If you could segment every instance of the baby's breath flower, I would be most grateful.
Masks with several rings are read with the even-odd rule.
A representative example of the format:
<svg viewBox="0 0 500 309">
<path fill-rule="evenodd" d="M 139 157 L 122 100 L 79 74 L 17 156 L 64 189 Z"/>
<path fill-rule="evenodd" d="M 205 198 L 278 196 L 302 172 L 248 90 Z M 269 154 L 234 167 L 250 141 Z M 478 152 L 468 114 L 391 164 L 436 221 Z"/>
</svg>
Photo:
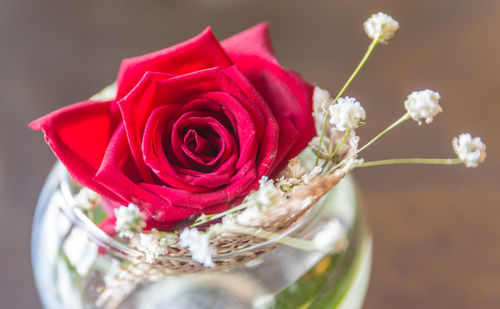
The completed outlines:
<svg viewBox="0 0 500 309">
<path fill-rule="evenodd" d="M 260 206 L 265 208 L 274 205 L 278 204 L 281 198 L 280 192 L 274 184 L 273 180 L 269 180 L 267 176 L 263 176 L 259 181 L 260 186 L 258 190 L 249 195 L 249 199 L 254 201 Z"/>
<path fill-rule="evenodd" d="M 425 89 L 427 90 L 415 91 L 408 95 L 407 99 L 404 103 L 406 109 L 411 118 L 418 122 L 419 126 L 424 119 L 427 124 L 431 123 L 436 115 L 442 111 L 439 101 L 441 98 L 439 93 L 429 89 Z"/>
<path fill-rule="evenodd" d="M 281 177 L 281 178 L 277 180 L 276 187 L 279 188 L 280 194 L 281 196 L 285 196 L 287 194 L 294 192 L 295 188 L 302 183 L 302 179 L 295 178 Z M 306 175 L 302 176 L 305 177 L 305 176 Z"/>
<path fill-rule="evenodd" d="M 246 208 L 246 209 L 236 216 L 236 222 L 241 225 L 248 225 L 253 222 L 255 222 L 261 218 L 261 210 L 258 206 L 254 205 L 252 205 Z"/>
<path fill-rule="evenodd" d="M 122 206 L 114 210 L 116 218 L 116 222 L 115 229 L 119 234 L 120 237 L 130 237 L 136 233 L 140 233 L 146 224 L 137 206 L 131 203 L 127 206 Z"/>
<path fill-rule="evenodd" d="M 205 233 L 201 233 L 195 228 L 185 228 L 179 236 L 179 246 L 183 248 L 188 248 L 191 254 L 193 260 L 202 264 L 206 267 L 213 267 L 215 266 L 212 260 L 212 250 L 209 244 L 209 235 Z"/>
<path fill-rule="evenodd" d="M 313 104 L 315 111 L 324 110 L 325 110 L 327 105 L 332 102 L 332 99 L 329 92 L 328 91 L 317 86 L 316 86 L 313 93 Z"/>
<path fill-rule="evenodd" d="M 168 249 L 169 241 L 167 237 L 155 229 L 154 229 L 147 233 L 140 233 L 139 238 L 136 245 L 137 249 L 144 253 L 146 262 L 151 263 L 161 255 L 165 253 Z"/>
<path fill-rule="evenodd" d="M 381 12 L 374 14 L 364 22 L 364 29 L 367 34 L 369 38 L 374 39 L 380 35 L 380 42 L 385 42 L 394 36 L 395 32 L 399 29 L 399 23 L 390 16 L 384 13 Z"/>
<path fill-rule="evenodd" d="M 485 160 L 486 156 L 486 145 L 482 141 L 480 137 L 472 138 L 471 134 L 465 133 L 459 136 L 454 138 L 452 142 L 453 147 L 455 152 L 460 160 L 462 160 L 467 167 L 476 167 Z"/>
<path fill-rule="evenodd" d="M 254 202 L 239 214 L 235 217 L 236 223 L 243 225 L 248 225 L 261 219 L 262 210 L 265 210 L 272 206 L 280 203 L 281 197 L 284 193 L 274 185 L 274 181 L 267 178 L 269 177 L 263 176 L 259 181 L 260 185 L 258 190 L 252 193 L 248 196 L 247 201 Z"/>
<path fill-rule="evenodd" d="M 336 104 L 330 106 L 330 122 L 336 126 L 338 130 L 342 131 L 351 130 L 357 129 L 361 121 L 365 119 L 366 114 L 364 109 L 359 102 L 357 102 L 355 98 L 349 97 L 339 98 Z"/>
<path fill-rule="evenodd" d="M 345 238 L 345 232 L 346 232 L 344 228 L 338 219 L 330 221 L 313 237 L 313 242 L 317 249 L 321 251 L 329 251 L 333 249 L 333 246 L 344 238 Z"/>
<path fill-rule="evenodd" d="M 329 155 L 331 151 L 332 146 L 331 145 L 330 138 L 327 134 L 329 132 L 325 132 L 321 147 L 320 152 L 319 151 L 320 158 L 327 158 Z M 318 148 L 320 148 L 319 141 L 320 143 L 320 138 L 321 137 L 317 136 L 310 141 L 308 146 L 312 149 L 314 153 L 318 153 Z M 320 132 L 322 131 L 317 131 Z"/>
<path fill-rule="evenodd" d="M 91 190 L 86 187 L 82 187 L 76 195 L 74 200 L 75 206 L 83 210 L 89 211 L 93 209 L 96 205 L 97 202 L 99 198 L 99 195 L 95 192 Z"/>
</svg>

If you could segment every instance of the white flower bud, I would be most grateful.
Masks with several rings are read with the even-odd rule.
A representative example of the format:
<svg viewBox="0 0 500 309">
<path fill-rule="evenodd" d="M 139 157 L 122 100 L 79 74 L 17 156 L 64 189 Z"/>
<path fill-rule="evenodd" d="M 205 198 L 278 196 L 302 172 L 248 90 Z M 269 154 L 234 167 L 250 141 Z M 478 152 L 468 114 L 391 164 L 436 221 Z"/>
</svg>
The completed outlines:
<svg viewBox="0 0 500 309">
<path fill-rule="evenodd" d="M 179 236 L 179 246 L 183 248 L 188 248 L 191 254 L 193 260 L 202 264 L 206 267 L 214 267 L 214 264 L 212 260 L 212 250 L 209 244 L 209 235 L 205 233 L 203 234 L 199 232 L 196 228 L 185 228 Z"/>
<path fill-rule="evenodd" d="M 364 22 L 364 29 L 367 34 L 369 38 L 374 39 L 380 35 L 380 42 L 385 42 L 394 36 L 395 32 L 399 29 L 399 23 L 390 16 L 384 13 L 381 12 L 374 14 Z"/>
<path fill-rule="evenodd" d="M 362 120 L 364 120 L 366 116 L 366 112 L 359 102 L 357 102 L 355 98 L 349 97 L 339 98 L 336 104 L 330 106 L 330 117 L 329 121 L 340 131 L 345 131 L 349 129 L 353 130 L 358 128 Z"/>
<path fill-rule="evenodd" d="M 120 237 L 131 237 L 135 233 L 140 233 L 146 224 L 137 206 L 131 203 L 127 206 L 122 206 L 114 210 L 116 218 L 115 230 L 118 232 Z"/>
<path fill-rule="evenodd" d="M 415 91 L 408 95 L 407 99 L 404 103 L 406 109 L 411 118 L 418 122 L 420 126 L 423 120 L 428 124 L 432 122 L 434 117 L 439 113 L 442 112 L 442 109 L 438 102 L 441 98 L 439 93 L 429 89 L 425 89 L 427 90 Z"/>
<path fill-rule="evenodd" d="M 485 160 L 486 156 L 486 145 L 482 141 L 480 137 L 472 138 L 471 134 L 465 133 L 459 136 L 454 138 L 452 142 L 453 148 L 459 159 L 462 160 L 467 167 L 476 167 Z"/>
<path fill-rule="evenodd" d="M 236 216 L 236 222 L 240 225 L 249 225 L 254 222 L 258 222 L 258 220 L 260 220 L 262 216 L 261 209 L 254 205 L 252 205 L 246 208 L 246 209 Z"/>
<path fill-rule="evenodd" d="M 86 211 L 90 211 L 94 209 L 99 199 L 99 195 L 95 192 L 91 190 L 86 187 L 83 187 L 75 196 L 74 203 L 75 207 L 77 207 L 81 209 Z"/>
<path fill-rule="evenodd" d="M 137 240 L 136 246 L 138 250 L 144 253 L 145 258 L 146 262 L 151 263 L 155 261 L 159 256 L 167 252 L 168 248 L 169 241 L 167 236 L 154 229 L 147 233 L 140 233 Z"/>
<path fill-rule="evenodd" d="M 280 192 L 275 186 L 273 180 L 269 180 L 267 176 L 263 176 L 259 181 L 260 186 L 258 190 L 252 193 L 249 197 L 249 199 L 253 200 L 261 207 L 266 208 L 279 203 L 281 198 Z"/>
</svg>

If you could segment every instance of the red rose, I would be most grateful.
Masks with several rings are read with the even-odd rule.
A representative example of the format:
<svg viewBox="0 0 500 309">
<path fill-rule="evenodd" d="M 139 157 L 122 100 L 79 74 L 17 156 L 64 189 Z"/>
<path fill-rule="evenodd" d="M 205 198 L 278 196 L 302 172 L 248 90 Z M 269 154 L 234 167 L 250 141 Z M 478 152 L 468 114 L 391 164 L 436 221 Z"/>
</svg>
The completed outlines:
<svg viewBox="0 0 500 309">
<path fill-rule="evenodd" d="M 273 176 L 304 148 L 315 133 L 312 111 L 312 85 L 306 82 L 297 74 L 281 67 L 272 51 L 267 24 L 263 23 L 219 43 L 209 28 L 190 40 L 163 50 L 123 61 L 118 75 L 116 99 L 111 101 L 86 101 L 60 109 L 31 123 L 30 128 L 43 130 L 47 142 L 75 180 L 121 205 L 137 204 L 149 220 L 149 227 L 169 229 L 177 222 L 194 214 L 222 212 L 257 187 L 259 178 L 265 175 Z"/>
</svg>

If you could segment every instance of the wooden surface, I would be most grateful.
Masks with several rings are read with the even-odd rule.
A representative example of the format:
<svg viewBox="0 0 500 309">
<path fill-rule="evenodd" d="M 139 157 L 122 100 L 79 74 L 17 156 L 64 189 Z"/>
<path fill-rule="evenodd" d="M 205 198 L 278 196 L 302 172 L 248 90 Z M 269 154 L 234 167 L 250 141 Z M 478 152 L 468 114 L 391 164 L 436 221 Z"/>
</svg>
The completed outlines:
<svg viewBox="0 0 500 309">
<path fill-rule="evenodd" d="M 358 131 L 364 142 L 403 113 L 402 101 L 410 91 L 429 87 L 440 91 L 444 110 L 432 125 L 419 127 L 413 122 L 406 123 L 368 150 L 363 157 L 367 159 L 416 156 L 445 157 L 453 155 L 450 144 L 451 138 L 465 131 L 482 136 L 488 145 L 488 161 L 477 170 L 463 167 L 374 167 L 355 171 L 374 236 L 373 271 L 365 308 L 500 308 L 500 141 L 498 121 L 500 113 L 500 0 L 432 0 L 404 1 L 390 0 L 338 1 L 246 0 L 110 1 L 0 0 L 0 195 L 2 199 L 0 206 L 0 296 L 3 308 L 39 308 L 29 261 L 29 237 L 35 202 L 54 158 L 39 133 L 29 131 L 25 125 L 33 119 L 57 108 L 86 98 L 114 80 L 121 59 L 162 48 L 191 37 L 210 24 L 218 37 L 222 38 L 263 20 L 270 21 L 275 48 L 282 63 L 303 73 L 305 77 L 334 92 L 338 91 L 369 44 L 360 24 L 373 12 L 386 11 L 400 21 L 401 29 L 388 46 L 379 46 L 347 94 L 358 98 L 366 108 L 368 125 Z"/>
</svg>

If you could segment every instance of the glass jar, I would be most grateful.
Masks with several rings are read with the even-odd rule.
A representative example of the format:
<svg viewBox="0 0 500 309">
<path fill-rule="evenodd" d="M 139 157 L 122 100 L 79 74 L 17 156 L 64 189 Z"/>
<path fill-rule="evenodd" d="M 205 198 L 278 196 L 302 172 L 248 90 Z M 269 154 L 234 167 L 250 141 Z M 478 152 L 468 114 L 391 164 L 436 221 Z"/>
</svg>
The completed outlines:
<svg viewBox="0 0 500 309">
<path fill-rule="evenodd" d="M 44 307 L 52 309 L 65 308 L 138 308 L 142 309 L 159 308 L 218 308 L 361 308 L 369 279 L 372 245 L 371 236 L 356 197 L 355 187 L 352 179 L 349 175 L 315 205 L 313 209 L 300 224 L 300 229 L 295 229 L 294 237 L 310 239 L 332 218 L 340 220 L 347 230 L 347 247 L 339 253 L 329 253 L 314 251 L 305 251 L 268 241 L 258 245 L 272 250 L 247 263 L 227 269 L 194 273 L 181 273 L 174 276 L 141 276 L 141 266 L 134 267 L 134 249 L 110 237 L 100 229 L 78 208 L 71 206 L 75 191 L 75 186 L 62 164 L 57 163 L 50 174 L 40 196 L 34 218 L 32 234 L 32 263 L 37 287 Z"/>
</svg>

